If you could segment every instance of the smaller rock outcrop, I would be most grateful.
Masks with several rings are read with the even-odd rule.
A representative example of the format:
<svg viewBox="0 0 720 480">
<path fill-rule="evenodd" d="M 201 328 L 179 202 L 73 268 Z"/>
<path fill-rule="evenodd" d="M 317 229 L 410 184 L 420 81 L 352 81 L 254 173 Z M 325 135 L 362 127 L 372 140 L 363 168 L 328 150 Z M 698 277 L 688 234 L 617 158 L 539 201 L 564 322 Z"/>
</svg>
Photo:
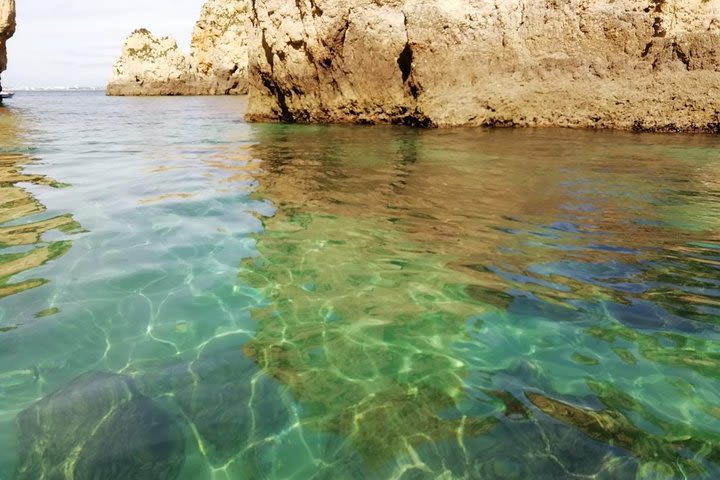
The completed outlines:
<svg viewBox="0 0 720 480">
<path fill-rule="evenodd" d="M 15 0 L 0 0 L 0 74 L 7 68 L 7 62 L 6 41 L 14 34 L 16 26 L 16 13 Z M 0 85 L 0 92 L 2 89 Z"/>
<path fill-rule="evenodd" d="M 108 95 L 218 95 L 247 93 L 247 67 L 248 61 L 246 25 L 249 7 L 247 0 L 208 0 L 202 9 L 200 18 L 195 27 L 192 38 L 190 55 L 183 53 L 172 37 L 157 37 L 145 29 L 135 30 L 125 42 L 121 55 L 114 65 L 113 74 L 107 88 Z"/>
<path fill-rule="evenodd" d="M 180 51 L 175 40 L 169 37 L 157 37 L 145 29 L 138 29 L 133 32 L 124 44 L 121 57 L 114 66 L 114 75 L 108 87 L 108 93 L 112 95 L 189 95 L 196 92 L 197 87 L 194 83 L 194 76 L 188 58 Z"/>
</svg>

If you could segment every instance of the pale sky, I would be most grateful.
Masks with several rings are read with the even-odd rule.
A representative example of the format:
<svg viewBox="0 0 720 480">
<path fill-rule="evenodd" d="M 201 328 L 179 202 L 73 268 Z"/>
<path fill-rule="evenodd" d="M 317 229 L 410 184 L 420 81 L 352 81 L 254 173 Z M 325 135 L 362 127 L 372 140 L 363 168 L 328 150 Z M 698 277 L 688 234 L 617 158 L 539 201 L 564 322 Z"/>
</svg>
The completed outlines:
<svg viewBox="0 0 720 480">
<path fill-rule="evenodd" d="M 112 72 L 112 64 L 119 55 L 123 41 L 135 28 L 145 27 L 157 35 L 173 35 L 183 51 L 189 51 L 189 42 L 193 27 L 198 18 L 204 0 L 17 0 L 17 32 L 8 42 L 8 70 L 2 74 L 2 84 L 8 88 L 63 86 L 105 86 Z"/>
</svg>

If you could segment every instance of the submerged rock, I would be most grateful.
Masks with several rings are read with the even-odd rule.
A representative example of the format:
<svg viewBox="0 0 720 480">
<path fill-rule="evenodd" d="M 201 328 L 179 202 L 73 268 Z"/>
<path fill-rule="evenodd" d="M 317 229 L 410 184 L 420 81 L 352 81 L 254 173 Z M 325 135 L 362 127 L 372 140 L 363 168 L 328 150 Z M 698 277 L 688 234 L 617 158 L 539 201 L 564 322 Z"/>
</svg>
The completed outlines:
<svg viewBox="0 0 720 480">
<path fill-rule="evenodd" d="M 720 108 L 714 100 L 720 93 L 720 61 L 715 53 L 720 43 L 720 0 L 656 0 L 641 2 L 634 0 L 500 1 L 454 0 L 325 0 L 301 1 L 255 0 L 251 14 L 249 119 L 264 121 L 366 123 L 393 123 L 420 126 L 555 126 L 668 131 L 720 131 Z"/>
<path fill-rule="evenodd" d="M 190 55 L 186 55 L 179 49 L 175 40 L 169 37 L 157 37 L 144 28 L 133 32 L 124 44 L 121 55 L 114 65 L 113 74 L 107 89 L 108 95 L 194 95 L 243 94 L 247 92 L 247 42 L 245 25 L 249 6 L 247 0 L 209 0 L 204 6 L 193 33 Z"/>
<path fill-rule="evenodd" d="M 180 410 L 201 439 L 203 453 L 211 465 L 219 468 L 235 459 L 250 465 L 254 460 L 243 457 L 243 452 L 251 451 L 253 445 L 261 445 L 288 428 L 290 417 L 289 402 L 279 384 L 263 373 L 251 360 L 244 356 L 240 346 L 244 339 L 231 335 L 211 341 L 196 358 L 170 364 L 146 365 L 133 374 L 141 391 L 152 397 L 171 393 Z"/>
<path fill-rule="evenodd" d="M 182 430 L 173 417 L 148 398 L 138 392 L 132 380 L 125 376 L 108 373 L 88 373 L 21 412 L 17 418 L 20 446 L 20 461 L 15 476 L 17 480 L 47 478 L 142 480 L 176 479 L 184 461 L 185 440 Z"/>
<path fill-rule="evenodd" d="M 683 436 L 679 438 L 667 438 L 642 431 L 622 412 L 608 408 L 604 410 L 594 410 L 574 405 L 535 393 L 527 393 L 527 398 L 543 413 L 565 424 L 573 426 L 593 440 L 623 448 L 633 453 L 640 461 L 640 470 L 642 474 L 637 478 L 669 478 L 674 475 L 678 478 L 685 477 L 687 473 L 697 474 L 706 473 L 702 463 L 704 459 L 716 462 L 718 457 L 717 441 Z M 603 398 L 604 402 L 613 403 L 606 398 Z M 632 403 L 625 399 L 625 403 Z"/>
<path fill-rule="evenodd" d="M 7 68 L 7 60 L 6 41 L 14 34 L 16 26 L 16 15 L 15 0 L 0 0 L 0 74 Z M 0 85 L 0 92 L 2 89 Z"/>
<path fill-rule="evenodd" d="M 291 410 L 284 401 L 278 384 L 262 372 L 248 359 L 244 356 L 240 348 L 234 349 L 210 348 L 190 367 L 197 378 L 194 383 L 186 383 L 175 391 L 177 402 L 184 413 L 190 419 L 205 443 L 206 454 L 213 464 L 221 466 L 253 444 L 260 444 L 287 428 Z"/>
</svg>

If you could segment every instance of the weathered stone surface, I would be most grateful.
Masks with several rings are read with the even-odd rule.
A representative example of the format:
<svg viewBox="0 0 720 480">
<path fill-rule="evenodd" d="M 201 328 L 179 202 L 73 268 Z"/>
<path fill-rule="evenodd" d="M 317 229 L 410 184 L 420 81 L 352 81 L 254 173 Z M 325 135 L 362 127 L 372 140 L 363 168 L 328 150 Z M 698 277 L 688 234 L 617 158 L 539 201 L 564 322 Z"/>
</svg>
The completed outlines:
<svg viewBox="0 0 720 480">
<path fill-rule="evenodd" d="M 16 19 L 16 13 L 15 0 L 0 0 L 0 74 L 7 68 L 7 60 L 6 41 L 14 34 L 16 26 L 15 17 Z M 2 89 L 0 85 L 0 92 Z"/>
<path fill-rule="evenodd" d="M 90 373 L 80 377 L 69 385 L 49 395 L 19 414 L 17 421 L 20 432 L 20 462 L 14 477 L 18 480 L 56 479 L 73 478 L 79 480 L 83 479 L 150 480 L 177 478 L 184 461 L 185 440 L 182 430 L 174 418 L 137 390 L 132 380 L 124 376 L 107 373 Z"/>
<path fill-rule="evenodd" d="M 157 37 L 145 29 L 140 29 L 133 32 L 124 45 L 121 57 L 114 66 L 114 75 L 108 87 L 108 93 L 114 95 L 148 95 L 193 94 L 196 90 L 195 78 L 188 60 L 178 47 L 176 41 L 169 37 Z"/>
<path fill-rule="evenodd" d="M 195 27 L 191 43 L 191 62 L 194 68 L 205 80 L 209 94 L 247 94 L 247 66 L 248 62 L 247 39 L 247 23 L 250 6 L 248 1 L 208 0 L 203 7 L 200 18 Z"/>
<path fill-rule="evenodd" d="M 247 0 L 207 0 L 193 34 L 190 54 L 186 55 L 179 49 L 175 40 L 169 37 L 156 37 L 145 29 L 136 30 L 126 41 L 120 57 L 114 65 L 113 74 L 107 88 L 108 95 L 194 95 L 247 94 L 247 48 L 246 25 L 249 9 Z"/>
<path fill-rule="evenodd" d="M 256 0 L 253 4 L 249 45 L 250 96 L 248 117 L 252 120 L 357 123 L 396 123 L 423 126 L 555 126 L 672 131 L 720 131 L 720 56 L 720 0 L 320 0 Z"/>
</svg>

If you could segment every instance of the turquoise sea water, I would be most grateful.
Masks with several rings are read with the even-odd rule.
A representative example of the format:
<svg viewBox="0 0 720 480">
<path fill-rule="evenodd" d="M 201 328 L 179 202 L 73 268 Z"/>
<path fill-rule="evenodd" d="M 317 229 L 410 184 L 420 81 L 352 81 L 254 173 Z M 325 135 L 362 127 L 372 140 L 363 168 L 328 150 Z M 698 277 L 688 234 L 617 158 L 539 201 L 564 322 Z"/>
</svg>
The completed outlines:
<svg viewBox="0 0 720 480">
<path fill-rule="evenodd" d="M 245 124 L 243 98 L 108 98 L 96 93 L 19 93 L 0 112 L 0 479 L 76 478 L 129 479 L 714 479 L 720 476 L 720 137 L 666 136 L 556 130 L 416 130 L 401 128 Z"/>
</svg>

